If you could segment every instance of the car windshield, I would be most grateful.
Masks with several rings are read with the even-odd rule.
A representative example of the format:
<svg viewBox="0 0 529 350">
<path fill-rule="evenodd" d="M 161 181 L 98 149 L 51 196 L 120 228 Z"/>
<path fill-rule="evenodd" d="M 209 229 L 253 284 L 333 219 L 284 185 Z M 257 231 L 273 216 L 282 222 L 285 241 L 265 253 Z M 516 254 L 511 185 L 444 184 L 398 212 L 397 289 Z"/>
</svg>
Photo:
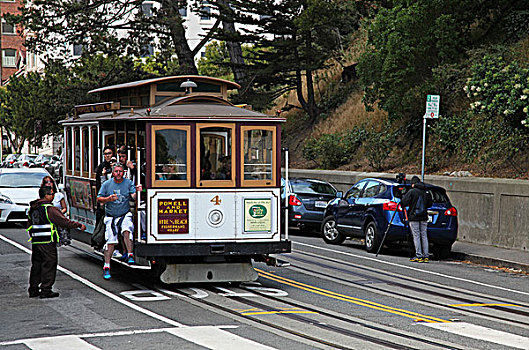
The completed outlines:
<svg viewBox="0 0 529 350">
<path fill-rule="evenodd" d="M 315 182 L 292 182 L 292 188 L 294 193 L 320 194 L 324 194 L 335 195 L 336 191 L 331 185 L 325 183 Z"/>
<path fill-rule="evenodd" d="M 40 187 L 42 179 L 47 175 L 44 173 L 25 173 L 19 172 L 21 173 L 4 173 L 0 175 L 0 187 L 18 188 L 27 187 Z"/>
</svg>

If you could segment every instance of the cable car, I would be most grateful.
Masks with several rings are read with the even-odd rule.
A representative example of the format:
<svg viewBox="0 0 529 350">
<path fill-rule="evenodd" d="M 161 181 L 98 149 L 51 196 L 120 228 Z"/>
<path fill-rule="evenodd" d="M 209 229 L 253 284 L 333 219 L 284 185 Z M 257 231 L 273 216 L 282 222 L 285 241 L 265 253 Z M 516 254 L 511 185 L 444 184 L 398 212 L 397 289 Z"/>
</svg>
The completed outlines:
<svg viewBox="0 0 529 350">
<path fill-rule="evenodd" d="M 156 272 L 163 283 L 251 281 L 258 277 L 251 260 L 279 264 L 270 254 L 287 253 L 292 249 L 281 208 L 280 194 L 282 149 L 281 144 L 281 125 L 286 119 L 256 112 L 245 106 L 236 106 L 228 101 L 228 90 L 240 88 L 238 84 L 226 80 L 202 76 L 171 76 L 132 82 L 99 88 L 88 92 L 99 97 L 100 103 L 75 106 L 73 113 L 61 123 L 64 129 L 63 181 L 70 209 L 70 219 L 86 224 L 88 230 L 72 232 L 72 238 L 88 243 L 96 225 L 97 215 L 97 193 L 96 168 L 102 161 L 102 149 L 108 145 L 116 152 L 121 146 L 127 150 L 128 158 L 135 163 L 135 182 L 144 186 L 132 207 L 135 221 L 133 240 L 136 268 L 149 268 Z"/>
</svg>

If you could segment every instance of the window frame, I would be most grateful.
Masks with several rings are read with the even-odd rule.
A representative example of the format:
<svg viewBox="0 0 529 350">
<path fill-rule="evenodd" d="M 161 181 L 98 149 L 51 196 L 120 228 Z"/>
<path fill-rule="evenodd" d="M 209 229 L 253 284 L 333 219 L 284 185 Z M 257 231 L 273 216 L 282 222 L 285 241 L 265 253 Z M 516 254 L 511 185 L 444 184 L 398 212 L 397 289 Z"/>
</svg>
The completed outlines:
<svg viewBox="0 0 529 350">
<path fill-rule="evenodd" d="M 8 24 L 6 20 L 2 17 L 1 24 L 1 34 L 4 35 L 16 35 L 17 33 L 17 29 L 15 24 Z M 12 32 L 6 31 L 4 31 L 4 24 L 6 25 L 10 25 L 13 27 L 13 31 Z"/>
<path fill-rule="evenodd" d="M 73 132 L 73 136 L 72 140 L 73 150 L 72 154 L 73 166 L 72 171 L 74 176 L 80 176 L 81 174 L 82 161 L 81 160 L 82 149 L 81 148 L 81 128 L 79 127 L 74 127 L 72 128 Z M 77 153 L 76 146 L 77 148 L 77 139 L 78 137 L 79 145 L 79 163 L 78 165 L 76 161 Z M 77 166 L 79 166 L 79 170 L 77 170 Z"/>
<path fill-rule="evenodd" d="M 191 187 L 191 159 L 192 155 L 191 150 L 191 125 L 152 125 L 151 130 L 151 154 L 152 164 L 150 173 L 151 175 L 151 187 Z M 186 132 L 186 180 L 157 180 L 155 175 L 156 173 L 156 131 L 160 130 L 180 130 Z"/>
<path fill-rule="evenodd" d="M 81 170 L 82 176 L 87 178 L 89 177 L 90 163 L 90 135 L 88 127 L 82 127 L 80 131 L 81 131 L 81 146 L 82 144 L 80 161 L 81 163 Z M 86 169 L 85 167 L 86 164 Z"/>
<path fill-rule="evenodd" d="M 244 125 L 240 127 L 240 169 L 241 187 L 274 187 L 276 183 L 277 179 L 277 133 L 277 127 L 273 125 Z M 272 132 L 272 179 L 254 180 L 246 180 L 244 176 L 244 151 L 245 133 L 250 130 L 266 130 Z"/>
<path fill-rule="evenodd" d="M 196 187 L 199 188 L 224 187 L 236 187 L 236 178 L 235 174 L 236 168 L 236 130 L 235 123 L 196 123 L 196 130 L 196 168 L 195 174 L 196 182 Z M 200 133 L 202 129 L 210 128 L 214 128 L 216 127 L 230 129 L 231 131 L 231 179 L 227 180 L 201 180 L 200 177 L 201 173 L 200 158 L 201 146 Z"/>
<path fill-rule="evenodd" d="M 2 51 L 2 67 L 7 68 L 16 68 L 16 64 L 17 50 L 12 48 L 3 48 Z M 12 51 L 14 52 L 14 56 L 5 56 L 7 51 Z M 6 59 L 8 57 L 10 58 L 13 57 L 12 64 L 7 62 Z"/>
</svg>

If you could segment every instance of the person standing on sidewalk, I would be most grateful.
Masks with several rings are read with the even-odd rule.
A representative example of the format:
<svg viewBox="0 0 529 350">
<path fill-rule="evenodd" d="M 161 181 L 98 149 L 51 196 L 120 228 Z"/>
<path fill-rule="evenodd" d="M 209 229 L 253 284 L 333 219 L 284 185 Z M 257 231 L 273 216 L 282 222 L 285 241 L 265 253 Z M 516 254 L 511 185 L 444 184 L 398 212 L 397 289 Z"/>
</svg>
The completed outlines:
<svg viewBox="0 0 529 350">
<path fill-rule="evenodd" d="M 417 176 L 413 176 L 411 183 L 412 189 L 404 195 L 400 203 L 402 207 L 408 207 L 408 220 L 412 235 L 415 248 L 415 256 L 409 260 L 415 262 L 429 262 L 429 256 L 427 230 L 428 216 L 428 209 L 433 203 L 431 195 L 426 191 L 426 187 Z"/>
<path fill-rule="evenodd" d="M 57 226 L 65 228 L 78 228 L 84 231 L 87 227 L 83 224 L 72 221 L 66 218 L 57 207 L 52 204 L 55 194 L 52 186 L 44 186 L 39 189 L 39 199 L 31 202 L 28 217 L 28 231 L 31 237 L 30 240 L 32 244 L 31 266 L 28 292 L 30 298 L 36 297 L 45 298 L 54 298 L 59 296 L 59 293 L 53 291 L 52 287 L 55 281 L 58 260 L 57 253 L 57 243 L 59 238 Z"/>
</svg>

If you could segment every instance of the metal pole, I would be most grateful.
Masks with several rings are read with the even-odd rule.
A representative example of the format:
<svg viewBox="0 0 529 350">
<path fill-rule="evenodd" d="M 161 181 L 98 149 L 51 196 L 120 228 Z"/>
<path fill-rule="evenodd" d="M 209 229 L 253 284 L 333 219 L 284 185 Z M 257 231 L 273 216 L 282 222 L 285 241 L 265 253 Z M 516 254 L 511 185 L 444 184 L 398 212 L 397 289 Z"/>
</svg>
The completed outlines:
<svg viewBox="0 0 529 350">
<path fill-rule="evenodd" d="M 424 178 L 425 160 L 425 152 L 426 132 L 426 123 L 427 119 L 425 114 L 423 117 L 423 129 L 422 148 L 422 164 L 421 177 L 421 181 L 424 182 Z"/>
<path fill-rule="evenodd" d="M 285 154 L 285 240 L 288 240 L 288 216 L 289 190 L 289 171 L 288 167 L 289 161 L 288 148 L 284 148 Z"/>
</svg>

